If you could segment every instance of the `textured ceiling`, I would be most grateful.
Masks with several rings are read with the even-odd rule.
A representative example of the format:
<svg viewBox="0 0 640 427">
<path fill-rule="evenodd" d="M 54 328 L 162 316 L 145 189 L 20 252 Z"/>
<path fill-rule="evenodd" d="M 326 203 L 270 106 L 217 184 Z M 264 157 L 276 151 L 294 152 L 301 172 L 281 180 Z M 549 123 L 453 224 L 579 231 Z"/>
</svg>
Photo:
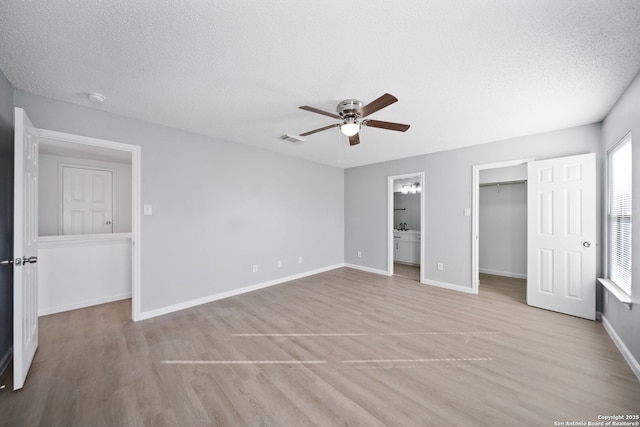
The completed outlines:
<svg viewBox="0 0 640 427">
<path fill-rule="evenodd" d="M 346 1 L 176 0 L 0 0 L 0 68 L 17 89 L 40 95 L 194 132 L 229 142 L 248 144 L 339 167 L 349 167 L 601 121 L 640 69 L 640 2 L 636 0 L 465 0 Z M 406 133 L 370 128 L 361 130 L 361 145 L 352 148 L 336 128 L 309 136 L 303 145 L 284 143 L 278 137 L 285 133 L 297 134 L 333 123 L 333 119 L 297 109 L 306 104 L 333 112 L 338 101 L 351 97 L 368 103 L 387 91 L 400 101 L 370 116 L 375 119 L 412 124 Z M 88 90 L 103 93 L 108 100 L 98 107 L 86 99 Z"/>
</svg>

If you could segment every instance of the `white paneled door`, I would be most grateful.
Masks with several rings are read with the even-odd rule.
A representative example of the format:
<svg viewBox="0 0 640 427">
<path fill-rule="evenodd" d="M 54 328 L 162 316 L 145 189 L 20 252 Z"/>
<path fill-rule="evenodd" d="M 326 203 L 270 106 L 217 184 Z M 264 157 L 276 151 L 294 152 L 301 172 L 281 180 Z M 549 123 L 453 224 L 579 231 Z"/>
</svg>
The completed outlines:
<svg viewBox="0 0 640 427">
<path fill-rule="evenodd" d="M 528 163 L 528 246 L 527 301 L 529 305 L 589 319 L 595 320 L 596 250 L 596 165 L 594 153 L 532 162 Z"/>
<path fill-rule="evenodd" d="M 62 234 L 82 234 L 113 233 L 113 171 L 98 169 L 62 166 L 62 185 L 63 189 L 62 206 Z"/>
<path fill-rule="evenodd" d="M 38 291 L 37 264 L 38 248 L 37 244 L 38 230 L 38 139 L 36 130 L 22 109 L 15 108 L 15 158 L 14 207 L 14 259 L 13 263 L 14 273 L 14 330 L 13 338 L 14 390 L 22 389 L 38 345 L 38 312 L 37 299 Z"/>
</svg>

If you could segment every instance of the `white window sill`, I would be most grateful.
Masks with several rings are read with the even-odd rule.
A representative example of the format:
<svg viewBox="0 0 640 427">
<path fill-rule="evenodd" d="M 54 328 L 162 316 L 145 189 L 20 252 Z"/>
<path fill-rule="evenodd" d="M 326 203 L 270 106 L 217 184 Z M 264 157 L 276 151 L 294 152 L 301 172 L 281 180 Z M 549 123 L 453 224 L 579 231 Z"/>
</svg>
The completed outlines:
<svg viewBox="0 0 640 427">
<path fill-rule="evenodd" d="M 626 307 L 630 310 L 632 302 L 631 297 L 618 287 L 615 283 L 608 279 L 602 278 L 598 278 L 598 281 Z"/>
</svg>

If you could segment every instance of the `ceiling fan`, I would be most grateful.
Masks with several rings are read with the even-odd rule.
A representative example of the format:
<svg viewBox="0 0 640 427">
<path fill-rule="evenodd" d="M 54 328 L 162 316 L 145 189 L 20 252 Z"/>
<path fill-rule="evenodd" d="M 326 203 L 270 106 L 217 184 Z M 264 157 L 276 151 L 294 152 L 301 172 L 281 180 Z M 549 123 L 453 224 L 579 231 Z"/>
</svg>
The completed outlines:
<svg viewBox="0 0 640 427">
<path fill-rule="evenodd" d="M 360 143 L 359 136 L 359 131 L 361 126 L 373 127 L 404 132 L 409 129 L 410 125 L 390 122 L 367 119 L 363 119 L 373 113 L 398 101 L 398 99 L 392 95 L 386 93 L 365 106 L 361 101 L 353 99 L 348 99 L 339 103 L 336 108 L 337 114 L 332 113 L 308 106 L 299 106 L 300 109 L 320 114 L 341 120 L 341 122 L 326 126 L 307 132 L 300 134 L 300 136 L 304 136 L 330 129 L 336 127 L 340 127 L 342 133 L 349 137 L 349 142 L 352 146 Z"/>
</svg>

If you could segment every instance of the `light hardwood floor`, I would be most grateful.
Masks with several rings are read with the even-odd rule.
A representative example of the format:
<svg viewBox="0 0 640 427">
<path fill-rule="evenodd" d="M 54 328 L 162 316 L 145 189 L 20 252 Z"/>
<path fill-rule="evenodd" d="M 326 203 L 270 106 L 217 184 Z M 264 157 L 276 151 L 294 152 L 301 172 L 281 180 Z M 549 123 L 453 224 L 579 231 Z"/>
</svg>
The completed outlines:
<svg viewBox="0 0 640 427">
<path fill-rule="evenodd" d="M 479 295 L 464 294 L 423 285 L 400 277 L 386 277 L 344 268 L 137 323 L 130 322 L 130 302 L 123 301 L 40 318 L 40 347 L 23 391 L 13 392 L 10 377 L 3 379 L 6 388 L 0 391 L 0 424 L 10 426 L 130 426 L 138 425 L 161 426 L 337 426 L 553 426 L 555 421 L 598 421 L 598 415 L 640 414 L 640 385 L 600 323 L 528 307 L 524 302 L 524 283 L 483 275 Z"/>
<path fill-rule="evenodd" d="M 420 266 L 403 264 L 401 263 L 394 263 L 394 275 L 397 276 L 409 279 L 416 281 L 420 281 Z"/>
</svg>

